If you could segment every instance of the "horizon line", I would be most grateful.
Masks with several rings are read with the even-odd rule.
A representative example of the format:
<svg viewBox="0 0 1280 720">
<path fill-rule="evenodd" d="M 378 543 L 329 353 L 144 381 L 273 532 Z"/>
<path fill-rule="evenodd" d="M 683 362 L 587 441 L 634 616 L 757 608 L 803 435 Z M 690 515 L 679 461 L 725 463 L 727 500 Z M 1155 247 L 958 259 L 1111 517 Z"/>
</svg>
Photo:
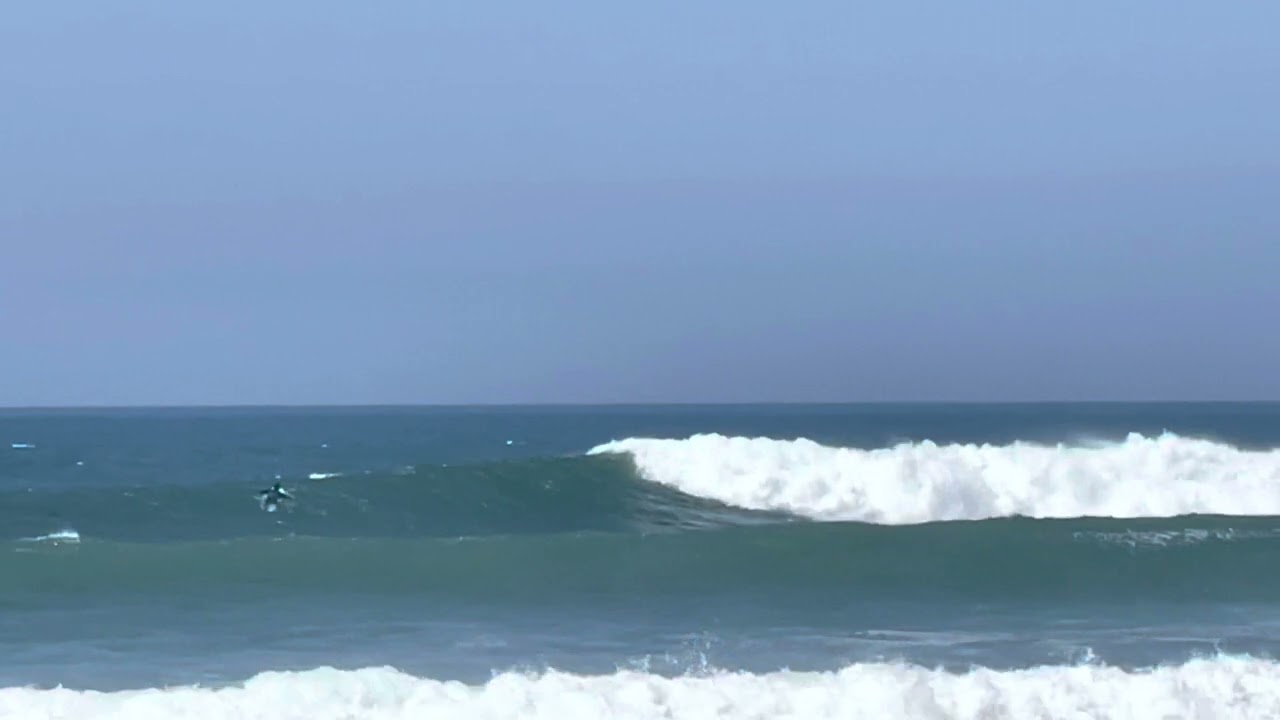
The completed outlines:
<svg viewBox="0 0 1280 720">
<path fill-rule="evenodd" d="M 0 405 L 0 411 L 33 410 L 161 410 L 184 409 L 455 409 L 482 408 L 590 408 L 657 407 L 836 406 L 937 405 L 1191 405 L 1227 404 L 1246 405 L 1280 404 L 1280 399 L 1164 399 L 1160 400 L 1100 399 L 1027 399 L 1023 400 L 839 400 L 817 401 L 793 400 L 715 401 L 628 401 L 572 402 L 564 401 L 486 402 L 320 403 L 177 403 Z"/>
</svg>

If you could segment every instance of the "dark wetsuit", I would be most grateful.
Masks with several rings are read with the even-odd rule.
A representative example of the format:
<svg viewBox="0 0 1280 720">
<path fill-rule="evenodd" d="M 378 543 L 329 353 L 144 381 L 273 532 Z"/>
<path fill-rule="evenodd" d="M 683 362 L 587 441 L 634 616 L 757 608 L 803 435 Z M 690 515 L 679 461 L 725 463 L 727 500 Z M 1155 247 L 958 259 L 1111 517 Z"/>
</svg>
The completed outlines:
<svg viewBox="0 0 1280 720">
<path fill-rule="evenodd" d="M 281 484 L 277 482 L 269 489 L 258 492 L 262 499 L 261 501 L 264 506 L 278 504 L 285 499 L 293 499 L 293 497 L 282 488 Z"/>
</svg>

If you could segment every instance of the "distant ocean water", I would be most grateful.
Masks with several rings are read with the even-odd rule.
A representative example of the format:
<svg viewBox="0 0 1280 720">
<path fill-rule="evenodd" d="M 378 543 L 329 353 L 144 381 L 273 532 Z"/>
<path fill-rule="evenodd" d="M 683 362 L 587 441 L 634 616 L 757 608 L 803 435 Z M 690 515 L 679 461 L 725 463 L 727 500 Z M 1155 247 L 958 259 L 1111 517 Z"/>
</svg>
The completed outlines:
<svg viewBox="0 0 1280 720">
<path fill-rule="evenodd" d="M 816 718 L 1277 718 L 1280 714 L 1280 412 L 1278 404 L 1035 404 L 1029 405 L 908 405 L 0 410 L 0 718 Z M 265 513 L 255 494 L 278 479 L 297 500 Z"/>
</svg>

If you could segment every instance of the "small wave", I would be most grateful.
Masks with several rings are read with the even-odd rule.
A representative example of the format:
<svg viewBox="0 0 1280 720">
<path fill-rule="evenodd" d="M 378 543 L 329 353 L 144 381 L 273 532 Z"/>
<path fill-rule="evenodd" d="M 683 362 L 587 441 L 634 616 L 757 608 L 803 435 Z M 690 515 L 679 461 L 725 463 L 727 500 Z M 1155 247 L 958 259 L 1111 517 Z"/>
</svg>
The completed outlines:
<svg viewBox="0 0 1280 720">
<path fill-rule="evenodd" d="M 627 454 L 643 478 L 691 494 L 748 509 L 780 511 L 816 520 L 852 520 L 882 524 L 907 524 L 943 520 L 972 520 L 1014 516 L 1042 518 L 1097 517 L 1169 517 L 1192 514 L 1280 515 L 1280 451 L 1246 451 L 1222 444 L 1168 434 L 1150 438 L 1132 433 L 1124 442 L 1084 447 L 1039 445 L 1019 442 L 1008 445 L 938 445 L 928 441 L 870 450 L 824 446 L 809 440 L 732 437 L 711 434 L 679 439 L 622 439 L 592 448 L 588 454 Z"/>
<path fill-rule="evenodd" d="M 44 535 L 22 538 L 24 542 L 57 543 L 79 543 L 81 538 L 78 532 L 73 529 L 66 529 Z"/>
<path fill-rule="evenodd" d="M 341 477 L 344 473 L 336 472 L 313 472 L 308 475 L 308 479 L 313 480 L 320 480 Z"/>
<path fill-rule="evenodd" d="M 187 687 L 102 693 L 69 689 L 8 688 L 0 690 L 0 716 L 77 718 L 126 717 L 139 719 L 180 717 L 202 720 L 243 717 L 320 720 L 374 717 L 386 720 L 427 717 L 472 718 L 511 717 L 606 720 L 610 718 L 743 719 L 903 718 L 1011 720 L 1015 718 L 1130 720 L 1178 718 L 1273 718 L 1280 714 L 1280 663 L 1262 659 L 1224 656 L 1191 660 L 1182 664 L 1134 671 L 1103 665 L 1044 666 L 1007 672 L 977 667 L 962 674 L 898 663 L 855 664 L 833 672 L 780 672 L 760 674 L 709 671 L 698 676 L 667 677 L 631 670 L 589 677 L 556 671 L 500 674 L 481 686 L 419 678 L 388 667 L 342 670 L 326 667 L 298 672 L 265 672 L 237 686 L 216 689 Z"/>
</svg>

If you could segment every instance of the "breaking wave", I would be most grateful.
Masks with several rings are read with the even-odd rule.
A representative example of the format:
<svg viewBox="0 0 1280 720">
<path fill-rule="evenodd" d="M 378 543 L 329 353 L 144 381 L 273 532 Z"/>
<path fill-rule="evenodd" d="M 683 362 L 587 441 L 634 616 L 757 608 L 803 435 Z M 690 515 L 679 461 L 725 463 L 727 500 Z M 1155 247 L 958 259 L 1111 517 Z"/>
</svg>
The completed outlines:
<svg viewBox="0 0 1280 720">
<path fill-rule="evenodd" d="M 631 438 L 596 446 L 589 454 L 628 454 L 641 477 L 685 493 L 748 509 L 786 512 L 816 520 L 852 520 L 883 524 L 899 524 L 1021 516 L 1040 518 L 1095 517 L 1169 517 L 1193 514 L 1280 515 L 1280 451 L 1247 451 L 1219 443 L 1167 434 L 1149 438 L 1132 433 L 1124 442 L 1091 446 L 1040 445 L 1020 442 L 1007 445 L 939 445 L 927 441 L 871 450 L 825 446 L 805 439 L 790 440 L 736 437 L 709 434 L 680 439 Z"/>
<path fill-rule="evenodd" d="M 812 441 L 702 435 L 679 439 L 631 438 L 599 445 L 583 455 L 405 468 L 375 473 L 314 472 L 282 481 L 296 499 L 274 513 L 262 513 L 256 497 L 265 480 L 196 484 L 64 486 L 0 492 L 0 540 L 47 537 L 72 526 L 86 537 L 136 542 L 175 542 L 268 536 L 377 537 L 454 537 L 702 530 L 797 521 L 849 521 L 885 525 L 1002 518 L 1168 518 L 1191 515 L 1280 516 L 1280 450 L 1245 450 L 1218 443 L 1166 434 L 1151 438 L 1134 435 L 1119 443 L 1077 446 L 1016 443 L 1005 445 L 940 445 L 927 441 L 874 449 L 830 447 Z"/>
</svg>

